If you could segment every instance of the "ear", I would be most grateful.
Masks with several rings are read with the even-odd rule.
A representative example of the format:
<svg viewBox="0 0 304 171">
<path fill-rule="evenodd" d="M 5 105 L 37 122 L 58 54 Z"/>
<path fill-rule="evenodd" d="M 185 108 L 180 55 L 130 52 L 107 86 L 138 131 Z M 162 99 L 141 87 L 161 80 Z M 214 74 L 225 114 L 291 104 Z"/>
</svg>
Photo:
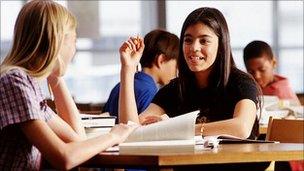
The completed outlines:
<svg viewBox="0 0 304 171">
<path fill-rule="evenodd" d="M 163 54 L 159 54 L 157 57 L 156 55 L 155 62 L 156 67 L 160 68 L 162 64 L 166 61 L 165 59 L 165 55 Z"/>
<path fill-rule="evenodd" d="M 273 68 L 276 68 L 277 66 L 277 61 L 275 55 L 272 60 L 272 64 Z"/>
</svg>

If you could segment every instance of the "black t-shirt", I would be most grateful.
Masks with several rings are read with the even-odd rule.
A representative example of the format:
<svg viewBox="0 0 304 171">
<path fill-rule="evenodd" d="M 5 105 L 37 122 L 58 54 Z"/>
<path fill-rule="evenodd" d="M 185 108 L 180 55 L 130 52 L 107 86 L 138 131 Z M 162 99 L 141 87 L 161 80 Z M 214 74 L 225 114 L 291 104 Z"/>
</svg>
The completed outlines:
<svg viewBox="0 0 304 171">
<path fill-rule="evenodd" d="M 208 122 L 218 121 L 233 118 L 234 109 L 237 102 L 243 99 L 249 99 L 253 101 L 257 104 L 259 99 L 257 99 L 259 92 L 253 79 L 249 75 L 239 70 L 235 69 L 232 70 L 225 90 L 221 91 L 209 87 L 201 89 L 194 87 L 187 89 L 187 93 L 181 98 L 179 89 L 179 79 L 177 78 L 173 80 L 167 85 L 160 89 L 152 101 L 152 102 L 160 107 L 165 110 L 166 114 L 172 117 L 187 113 L 196 110 L 200 110 L 199 118 L 204 117 L 205 121 Z M 249 138 L 254 139 L 258 134 L 258 122 L 256 119 L 253 129 Z"/>
</svg>

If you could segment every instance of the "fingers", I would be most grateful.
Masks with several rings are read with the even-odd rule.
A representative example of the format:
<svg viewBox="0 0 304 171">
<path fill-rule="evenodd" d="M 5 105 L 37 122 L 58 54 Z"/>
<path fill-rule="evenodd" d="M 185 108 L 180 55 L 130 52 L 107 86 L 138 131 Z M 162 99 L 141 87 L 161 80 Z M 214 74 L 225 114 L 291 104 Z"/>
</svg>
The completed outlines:
<svg viewBox="0 0 304 171">
<path fill-rule="evenodd" d="M 120 52 L 129 50 L 135 52 L 142 52 L 144 48 L 144 43 L 142 38 L 138 36 L 136 37 L 131 37 L 126 41 L 124 42 L 120 48 Z"/>
<path fill-rule="evenodd" d="M 134 38 L 129 38 L 128 42 L 131 46 L 132 49 L 135 53 L 137 50 L 136 45 L 133 39 Z"/>
<path fill-rule="evenodd" d="M 139 46 L 137 50 L 142 53 L 144 49 L 145 45 L 144 44 L 144 40 L 140 37 L 138 39 L 139 43 L 138 47 Z"/>
<path fill-rule="evenodd" d="M 143 39 L 139 36 L 135 36 L 137 37 L 131 37 L 132 40 L 136 46 L 136 50 L 138 51 L 142 48 L 144 44 Z"/>
<path fill-rule="evenodd" d="M 140 125 L 133 122 L 134 123 L 129 123 L 128 121 L 128 124 L 120 123 L 119 126 L 123 129 L 128 129 L 132 131 L 140 126 Z"/>
<path fill-rule="evenodd" d="M 130 44 L 131 46 L 132 44 L 132 50 L 135 51 L 141 51 L 139 50 L 143 49 L 144 45 L 144 41 L 143 40 L 140 36 L 135 36 L 137 37 L 130 37 L 128 40 L 128 41 Z"/>
<path fill-rule="evenodd" d="M 144 125 L 146 125 L 161 121 L 162 120 L 161 117 L 157 116 L 148 116 L 144 118 L 146 119 L 141 123 Z"/>
<path fill-rule="evenodd" d="M 161 120 L 165 120 L 169 119 L 169 116 L 167 114 L 163 114 L 162 116 L 161 114 Z"/>
</svg>

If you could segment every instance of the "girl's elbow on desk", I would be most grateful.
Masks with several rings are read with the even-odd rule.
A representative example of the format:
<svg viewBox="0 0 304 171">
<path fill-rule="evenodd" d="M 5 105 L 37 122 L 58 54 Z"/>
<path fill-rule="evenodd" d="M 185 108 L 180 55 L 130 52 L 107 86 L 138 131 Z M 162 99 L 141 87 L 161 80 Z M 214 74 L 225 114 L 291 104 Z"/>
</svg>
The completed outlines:
<svg viewBox="0 0 304 171">
<path fill-rule="evenodd" d="M 235 132 L 236 136 L 243 139 L 247 139 L 250 135 L 252 130 L 252 126 L 249 126 L 251 125 L 245 122 L 239 122 L 236 126 Z"/>
</svg>

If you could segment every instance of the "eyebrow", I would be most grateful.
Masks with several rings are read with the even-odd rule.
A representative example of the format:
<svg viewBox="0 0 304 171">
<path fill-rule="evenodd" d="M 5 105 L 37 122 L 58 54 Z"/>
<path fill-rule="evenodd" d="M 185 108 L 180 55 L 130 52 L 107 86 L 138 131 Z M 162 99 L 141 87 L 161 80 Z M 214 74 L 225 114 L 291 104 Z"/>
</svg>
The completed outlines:
<svg viewBox="0 0 304 171">
<path fill-rule="evenodd" d="M 205 34 L 204 35 L 200 35 L 197 37 L 202 38 L 203 38 L 207 37 L 212 38 L 212 36 Z M 190 34 L 185 34 L 184 37 L 194 37 Z"/>
<path fill-rule="evenodd" d="M 262 66 L 258 67 L 259 70 L 263 70 L 265 67 L 264 63 Z"/>
</svg>

